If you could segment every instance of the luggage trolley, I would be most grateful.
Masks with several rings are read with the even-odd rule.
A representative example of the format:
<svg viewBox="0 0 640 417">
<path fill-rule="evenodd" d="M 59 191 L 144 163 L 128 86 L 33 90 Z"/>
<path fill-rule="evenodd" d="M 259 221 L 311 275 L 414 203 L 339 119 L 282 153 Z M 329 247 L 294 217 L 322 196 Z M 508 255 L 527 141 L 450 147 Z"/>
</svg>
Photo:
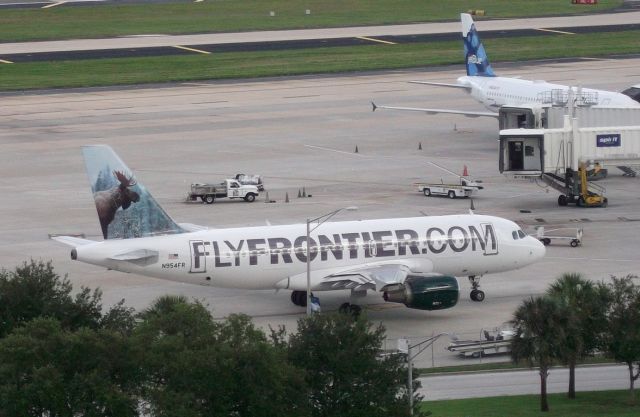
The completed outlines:
<svg viewBox="0 0 640 417">
<path fill-rule="evenodd" d="M 560 240 L 569 241 L 570 247 L 576 247 L 582 244 L 583 228 L 557 228 L 545 230 L 544 226 L 538 226 L 536 232 L 536 238 L 546 246 L 550 245 L 553 240 Z"/>
</svg>

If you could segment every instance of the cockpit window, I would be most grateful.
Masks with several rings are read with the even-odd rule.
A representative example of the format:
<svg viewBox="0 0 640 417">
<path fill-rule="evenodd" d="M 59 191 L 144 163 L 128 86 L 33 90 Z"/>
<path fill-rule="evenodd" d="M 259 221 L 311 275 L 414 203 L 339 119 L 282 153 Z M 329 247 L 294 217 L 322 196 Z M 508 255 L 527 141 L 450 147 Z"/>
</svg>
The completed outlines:
<svg viewBox="0 0 640 417">
<path fill-rule="evenodd" d="M 512 234 L 513 239 L 516 240 L 518 239 L 518 233 L 517 231 L 513 231 Z"/>
<path fill-rule="evenodd" d="M 526 236 L 526 235 L 522 230 L 518 230 L 518 232 L 517 232 L 519 237 L 521 238 L 525 238 Z"/>
<path fill-rule="evenodd" d="M 640 102 L 640 87 L 636 87 L 634 86 L 622 91 L 622 94 L 624 94 L 631 98 L 637 102 Z"/>
</svg>

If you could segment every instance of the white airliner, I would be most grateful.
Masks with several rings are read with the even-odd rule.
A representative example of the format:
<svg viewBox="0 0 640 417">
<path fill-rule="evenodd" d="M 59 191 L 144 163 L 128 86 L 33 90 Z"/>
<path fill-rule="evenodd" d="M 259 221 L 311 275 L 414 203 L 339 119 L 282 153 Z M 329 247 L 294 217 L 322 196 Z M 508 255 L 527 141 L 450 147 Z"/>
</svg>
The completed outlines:
<svg viewBox="0 0 640 417">
<path fill-rule="evenodd" d="M 292 290 L 291 300 L 297 305 L 306 306 L 306 224 L 214 229 L 175 223 L 157 203 L 143 185 L 135 181 L 131 172 L 109 146 L 83 146 L 83 153 L 105 241 L 94 241 L 67 236 L 53 238 L 72 247 L 71 259 L 119 271 L 196 284 L 230 288 Z M 452 307 L 457 303 L 459 288 L 455 276 L 468 276 L 471 282 L 473 300 L 482 301 L 485 295 L 479 288 L 479 278 L 484 274 L 514 270 L 533 263 L 544 256 L 545 248 L 538 240 L 525 234 L 514 222 L 498 217 L 469 214 L 457 215 L 336 222 L 327 222 L 310 236 L 311 289 L 317 291 L 351 289 L 352 299 L 366 294 L 367 290 L 381 292 L 385 301 L 402 303 L 410 308 L 434 310 Z M 359 308 L 345 303 L 344 308 Z"/>
<path fill-rule="evenodd" d="M 462 31 L 467 75 L 459 77 L 456 84 L 419 81 L 410 81 L 414 83 L 455 88 L 464 90 L 492 112 L 487 112 L 404 107 L 378 106 L 373 103 L 373 109 L 379 108 L 425 112 L 430 114 L 443 113 L 459 114 L 471 117 L 498 117 L 497 111 L 503 106 L 518 106 L 536 104 L 550 104 L 554 102 L 565 102 L 569 96 L 569 89 L 573 90 L 571 96 L 578 100 L 583 100 L 586 104 L 615 107 L 640 107 L 640 84 L 631 87 L 621 92 L 571 87 L 538 80 L 533 81 L 516 78 L 496 76 L 490 64 L 485 50 L 480 40 L 471 16 L 465 13 L 461 14 Z"/>
</svg>

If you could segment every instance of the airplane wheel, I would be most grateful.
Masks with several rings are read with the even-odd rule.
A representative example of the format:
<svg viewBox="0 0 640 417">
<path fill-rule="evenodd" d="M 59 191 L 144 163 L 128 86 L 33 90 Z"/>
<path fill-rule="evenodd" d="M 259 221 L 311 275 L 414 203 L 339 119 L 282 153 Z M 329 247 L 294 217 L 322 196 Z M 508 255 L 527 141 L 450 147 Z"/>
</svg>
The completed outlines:
<svg viewBox="0 0 640 417">
<path fill-rule="evenodd" d="M 451 199 L 455 199 L 456 195 L 455 197 L 455 192 L 453 191 L 449 191 L 448 193 L 448 197 Z"/>
<path fill-rule="evenodd" d="M 431 194 L 430 190 L 429 188 L 425 188 L 424 191 L 423 190 L 425 196 L 430 196 Z"/>
<path fill-rule="evenodd" d="M 299 291 L 292 291 L 291 294 L 291 300 L 294 305 L 299 306 Z"/>
<path fill-rule="evenodd" d="M 558 205 L 561 206 L 567 206 L 568 204 L 568 200 L 566 195 L 560 195 L 558 198 Z"/>
<path fill-rule="evenodd" d="M 542 242 L 544 246 L 546 246 L 550 245 L 551 241 L 549 238 L 544 238 L 540 240 L 542 241 L 540 242 Z"/>
<path fill-rule="evenodd" d="M 293 304 L 298 306 L 305 307 L 306 307 L 307 302 L 306 291 L 293 291 L 291 294 L 291 300 Z"/>
<path fill-rule="evenodd" d="M 575 239 L 571 241 L 570 244 L 571 247 L 577 247 L 579 244 L 579 240 Z"/>
<path fill-rule="evenodd" d="M 472 290 L 470 294 L 470 298 L 472 301 L 481 302 L 485 299 L 485 295 L 483 291 L 479 290 Z"/>
</svg>

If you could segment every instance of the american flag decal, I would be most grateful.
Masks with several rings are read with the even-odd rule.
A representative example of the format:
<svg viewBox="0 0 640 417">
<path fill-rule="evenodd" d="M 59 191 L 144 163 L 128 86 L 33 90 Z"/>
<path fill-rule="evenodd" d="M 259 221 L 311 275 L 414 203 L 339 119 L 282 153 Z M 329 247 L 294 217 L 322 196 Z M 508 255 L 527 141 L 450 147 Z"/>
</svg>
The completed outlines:
<svg viewBox="0 0 640 417">
<path fill-rule="evenodd" d="M 168 254 L 168 259 L 170 260 L 174 260 L 179 258 L 178 254 Z"/>
</svg>

